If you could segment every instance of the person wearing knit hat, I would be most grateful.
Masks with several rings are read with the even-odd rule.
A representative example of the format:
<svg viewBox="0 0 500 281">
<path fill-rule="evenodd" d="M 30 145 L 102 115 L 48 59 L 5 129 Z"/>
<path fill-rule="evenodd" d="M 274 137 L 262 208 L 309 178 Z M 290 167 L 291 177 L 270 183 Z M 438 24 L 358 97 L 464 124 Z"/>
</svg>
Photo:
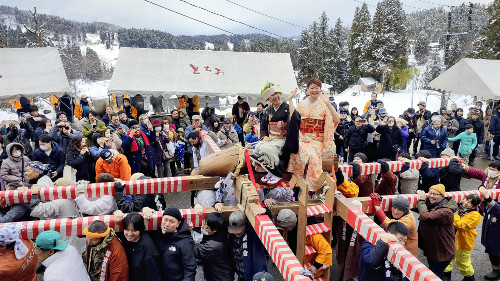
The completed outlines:
<svg viewBox="0 0 500 281">
<path fill-rule="evenodd" d="M 450 148 L 448 147 L 446 148 L 442 151 L 440 156 L 442 157 L 440 158 L 450 158 L 455 157 L 454 151 Z"/>
<path fill-rule="evenodd" d="M 367 157 L 364 153 L 361 152 L 357 152 L 359 153 L 354 154 L 354 158 L 353 162 L 355 162 L 359 164 L 367 163 L 368 162 L 368 158 Z M 356 159 L 357 158 L 359 159 Z"/>
<path fill-rule="evenodd" d="M 263 112 L 262 121 L 260 125 L 260 135 L 261 141 L 256 144 L 251 159 L 254 165 L 259 165 L 268 173 L 259 180 L 263 183 L 272 186 L 277 186 L 280 182 L 285 168 L 283 163 L 288 163 L 289 154 L 282 154 L 282 149 L 285 143 L 285 139 L 287 134 L 287 125 L 289 122 L 289 106 L 287 102 L 281 100 L 282 91 L 280 86 L 269 81 L 261 91 L 262 95 L 262 99 L 270 105 Z"/>
<path fill-rule="evenodd" d="M 407 197 L 403 196 L 398 196 L 392 200 L 391 217 L 387 217 L 381 208 L 381 206 L 375 206 L 376 211 L 375 214 L 381 222 L 380 227 L 385 228 L 392 222 L 397 221 L 402 223 L 408 228 L 409 232 L 408 238 L 406 242 L 406 247 L 409 252 L 415 256 L 419 255 L 418 254 L 418 234 L 417 227 L 415 219 L 413 215 L 410 211 L 409 201 Z"/>
<path fill-rule="evenodd" d="M 454 214 L 458 209 L 458 203 L 451 197 L 445 197 L 445 186 L 442 184 L 437 184 L 430 187 L 428 194 L 421 190 L 416 191 L 418 200 L 417 205 L 419 214 L 419 237 L 424 238 L 419 240 L 419 246 L 423 251 L 427 259 L 429 265 L 429 269 L 441 279 L 445 269 L 455 256 L 455 228 L 453 223 L 454 219 Z M 434 237 L 438 239 L 430 239 Z"/>
<path fill-rule="evenodd" d="M 313 273 L 315 278 L 322 274 L 322 269 L 323 265 L 332 266 L 332 249 L 322 234 L 314 234 L 310 236 L 307 236 L 305 242 L 307 246 L 311 246 L 315 249 L 317 253 L 304 257 L 304 264 L 313 264 L 307 268 L 307 269 Z M 296 231 L 297 217 L 295 213 L 290 209 L 282 209 L 278 214 L 276 222 L 278 226 L 282 228 L 284 237 L 296 237 L 297 233 Z M 297 245 L 293 245 L 297 241 L 290 239 L 289 241 L 291 249 L 296 249 Z"/>
<path fill-rule="evenodd" d="M 183 217 L 179 209 L 171 207 L 168 207 L 163 213 L 160 230 L 152 237 L 156 245 L 161 256 L 162 265 L 161 266 L 163 275 L 169 277 L 168 280 L 194 280 L 195 278 L 197 265 L 194 247 L 194 245 L 188 223 Z"/>
<path fill-rule="evenodd" d="M 420 176 L 419 170 L 411 167 L 410 164 L 413 157 L 407 152 L 399 154 L 398 161 L 404 162 L 403 163 L 400 173 L 398 173 L 399 189 L 399 194 L 414 194 L 418 188 L 419 182 L 419 174 Z"/>
</svg>

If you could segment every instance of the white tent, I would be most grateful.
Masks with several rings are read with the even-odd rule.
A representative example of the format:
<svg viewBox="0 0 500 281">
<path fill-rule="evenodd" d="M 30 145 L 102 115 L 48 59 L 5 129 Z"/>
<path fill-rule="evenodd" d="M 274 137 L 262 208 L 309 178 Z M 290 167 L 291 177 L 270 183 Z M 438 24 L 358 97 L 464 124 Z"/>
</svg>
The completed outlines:
<svg viewBox="0 0 500 281">
<path fill-rule="evenodd" d="M 500 99 L 500 60 L 472 59 L 464 58 L 430 82 L 429 85 L 432 89 L 466 95 L 475 96 L 486 99 Z"/>
<path fill-rule="evenodd" d="M 28 98 L 32 98 L 38 96 L 43 97 L 47 97 L 51 95 L 60 94 L 71 91 L 59 53 L 57 48 L 49 47 L 44 48 L 0 48 L 0 98 L 5 99 L 17 99 L 21 96 Z"/>
<path fill-rule="evenodd" d="M 240 95 L 244 97 L 257 98 L 261 95 L 260 91 L 268 81 L 279 84 L 284 93 L 288 93 L 297 87 L 296 81 L 289 53 L 262 53 L 240 52 L 161 49 L 128 48 L 122 47 L 119 56 L 108 90 L 108 94 L 151 95 L 155 96 L 164 95 L 178 95 L 220 97 L 225 97 L 229 95 Z"/>
</svg>

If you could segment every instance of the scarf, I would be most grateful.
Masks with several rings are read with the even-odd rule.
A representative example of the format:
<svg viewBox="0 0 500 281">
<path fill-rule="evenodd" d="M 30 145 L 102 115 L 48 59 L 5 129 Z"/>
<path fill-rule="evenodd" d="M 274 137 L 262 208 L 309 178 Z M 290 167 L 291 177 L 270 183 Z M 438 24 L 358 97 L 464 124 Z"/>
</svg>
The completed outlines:
<svg viewBox="0 0 500 281">
<path fill-rule="evenodd" d="M 465 208 L 461 205 L 458 211 L 458 215 L 461 217 L 462 217 L 468 213 L 474 211 L 478 211 L 478 207 L 469 209 Z"/>
<path fill-rule="evenodd" d="M 448 203 L 448 199 L 444 198 L 441 202 L 432 204 L 432 203 L 429 202 L 427 205 L 429 211 L 435 210 L 436 208 L 445 204 Z"/>
<path fill-rule="evenodd" d="M 8 223 L 0 226 L 0 244 L 5 245 L 10 243 L 15 242 L 14 251 L 16 258 L 19 260 L 26 256 L 26 254 L 30 251 L 20 238 L 21 231 L 26 227 L 22 225 L 16 225 Z"/>
<path fill-rule="evenodd" d="M 485 188 L 488 189 L 493 189 L 495 184 L 499 179 L 500 181 L 500 173 L 493 177 L 491 177 L 487 176 L 486 180 L 485 181 Z M 487 175 L 488 175 L 488 168 L 486 168 L 484 172 L 486 176 Z"/>
<path fill-rule="evenodd" d="M 107 268 L 105 265 L 103 268 L 102 264 L 108 247 L 112 240 L 115 235 L 115 231 L 111 228 L 108 234 L 103 240 L 100 244 L 94 247 L 87 247 L 87 251 L 84 252 L 83 255 L 84 262 L 86 263 L 87 271 L 92 281 L 93 280 L 100 280 L 101 271 L 101 267 L 106 270 Z M 88 256 L 90 253 L 90 259 Z"/>
<path fill-rule="evenodd" d="M 138 140 L 142 143 L 140 143 L 143 148 L 145 142 L 145 146 L 150 146 L 149 141 L 145 134 L 141 131 L 140 132 L 140 137 L 131 136 L 129 131 L 126 135 L 130 137 L 134 140 L 133 141 L 131 145 L 131 152 L 134 152 L 139 150 Z M 141 139 L 139 138 L 142 137 L 142 141 L 138 139 Z M 144 143 L 141 142 L 143 141 Z"/>
</svg>

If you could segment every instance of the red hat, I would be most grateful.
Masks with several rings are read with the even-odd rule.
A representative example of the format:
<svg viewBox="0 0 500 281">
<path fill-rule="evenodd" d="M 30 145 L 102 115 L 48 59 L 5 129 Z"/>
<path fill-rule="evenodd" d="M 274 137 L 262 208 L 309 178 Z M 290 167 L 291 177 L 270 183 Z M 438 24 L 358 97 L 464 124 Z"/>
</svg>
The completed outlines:
<svg viewBox="0 0 500 281">
<path fill-rule="evenodd" d="M 159 119 L 155 119 L 154 121 L 153 119 L 152 126 L 154 127 L 163 125 L 162 124 L 162 123 Z"/>
</svg>

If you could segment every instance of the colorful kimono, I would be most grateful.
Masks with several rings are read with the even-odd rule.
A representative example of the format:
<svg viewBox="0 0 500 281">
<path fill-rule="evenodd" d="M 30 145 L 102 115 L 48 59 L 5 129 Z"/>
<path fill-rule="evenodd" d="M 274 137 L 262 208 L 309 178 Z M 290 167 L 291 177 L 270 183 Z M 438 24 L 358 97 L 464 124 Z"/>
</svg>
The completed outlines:
<svg viewBox="0 0 500 281">
<path fill-rule="evenodd" d="M 331 114 L 326 105 L 321 99 L 317 99 L 314 103 L 310 103 L 309 97 L 298 104 L 296 110 L 301 114 L 301 121 L 299 137 L 299 153 L 290 155 L 290 162 L 287 171 L 301 176 L 305 175 L 308 186 L 312 192 L 320 188 L 320 186 L 316 186 L 316 182 L 320 175 L 323 171 L 322 166 L 322 157 L 323 153 L 328 152 L 334 153 L 334 134 L 337 124 L 334 124 Z"/>
<path fill-rule="evenodd" d="M 273 106 L 271 106 L 265 109 L 262 121 L 260 125 L 260 137 L 262 138 L 266 136 L 270 137 L 272 141 L 261 141 L 256 144 L 254 152 L 252 154 L 252 160 L 257 163 L 265 170 L 269 173 L 281 178 L 284 170 L 280 161 L 282 161 L 282 149 L 284 145 L 287 132 L 287 125 L 289 118 L 289 107 L 287 103 L 283 102 L 276 111 Z"/>
</svg>

